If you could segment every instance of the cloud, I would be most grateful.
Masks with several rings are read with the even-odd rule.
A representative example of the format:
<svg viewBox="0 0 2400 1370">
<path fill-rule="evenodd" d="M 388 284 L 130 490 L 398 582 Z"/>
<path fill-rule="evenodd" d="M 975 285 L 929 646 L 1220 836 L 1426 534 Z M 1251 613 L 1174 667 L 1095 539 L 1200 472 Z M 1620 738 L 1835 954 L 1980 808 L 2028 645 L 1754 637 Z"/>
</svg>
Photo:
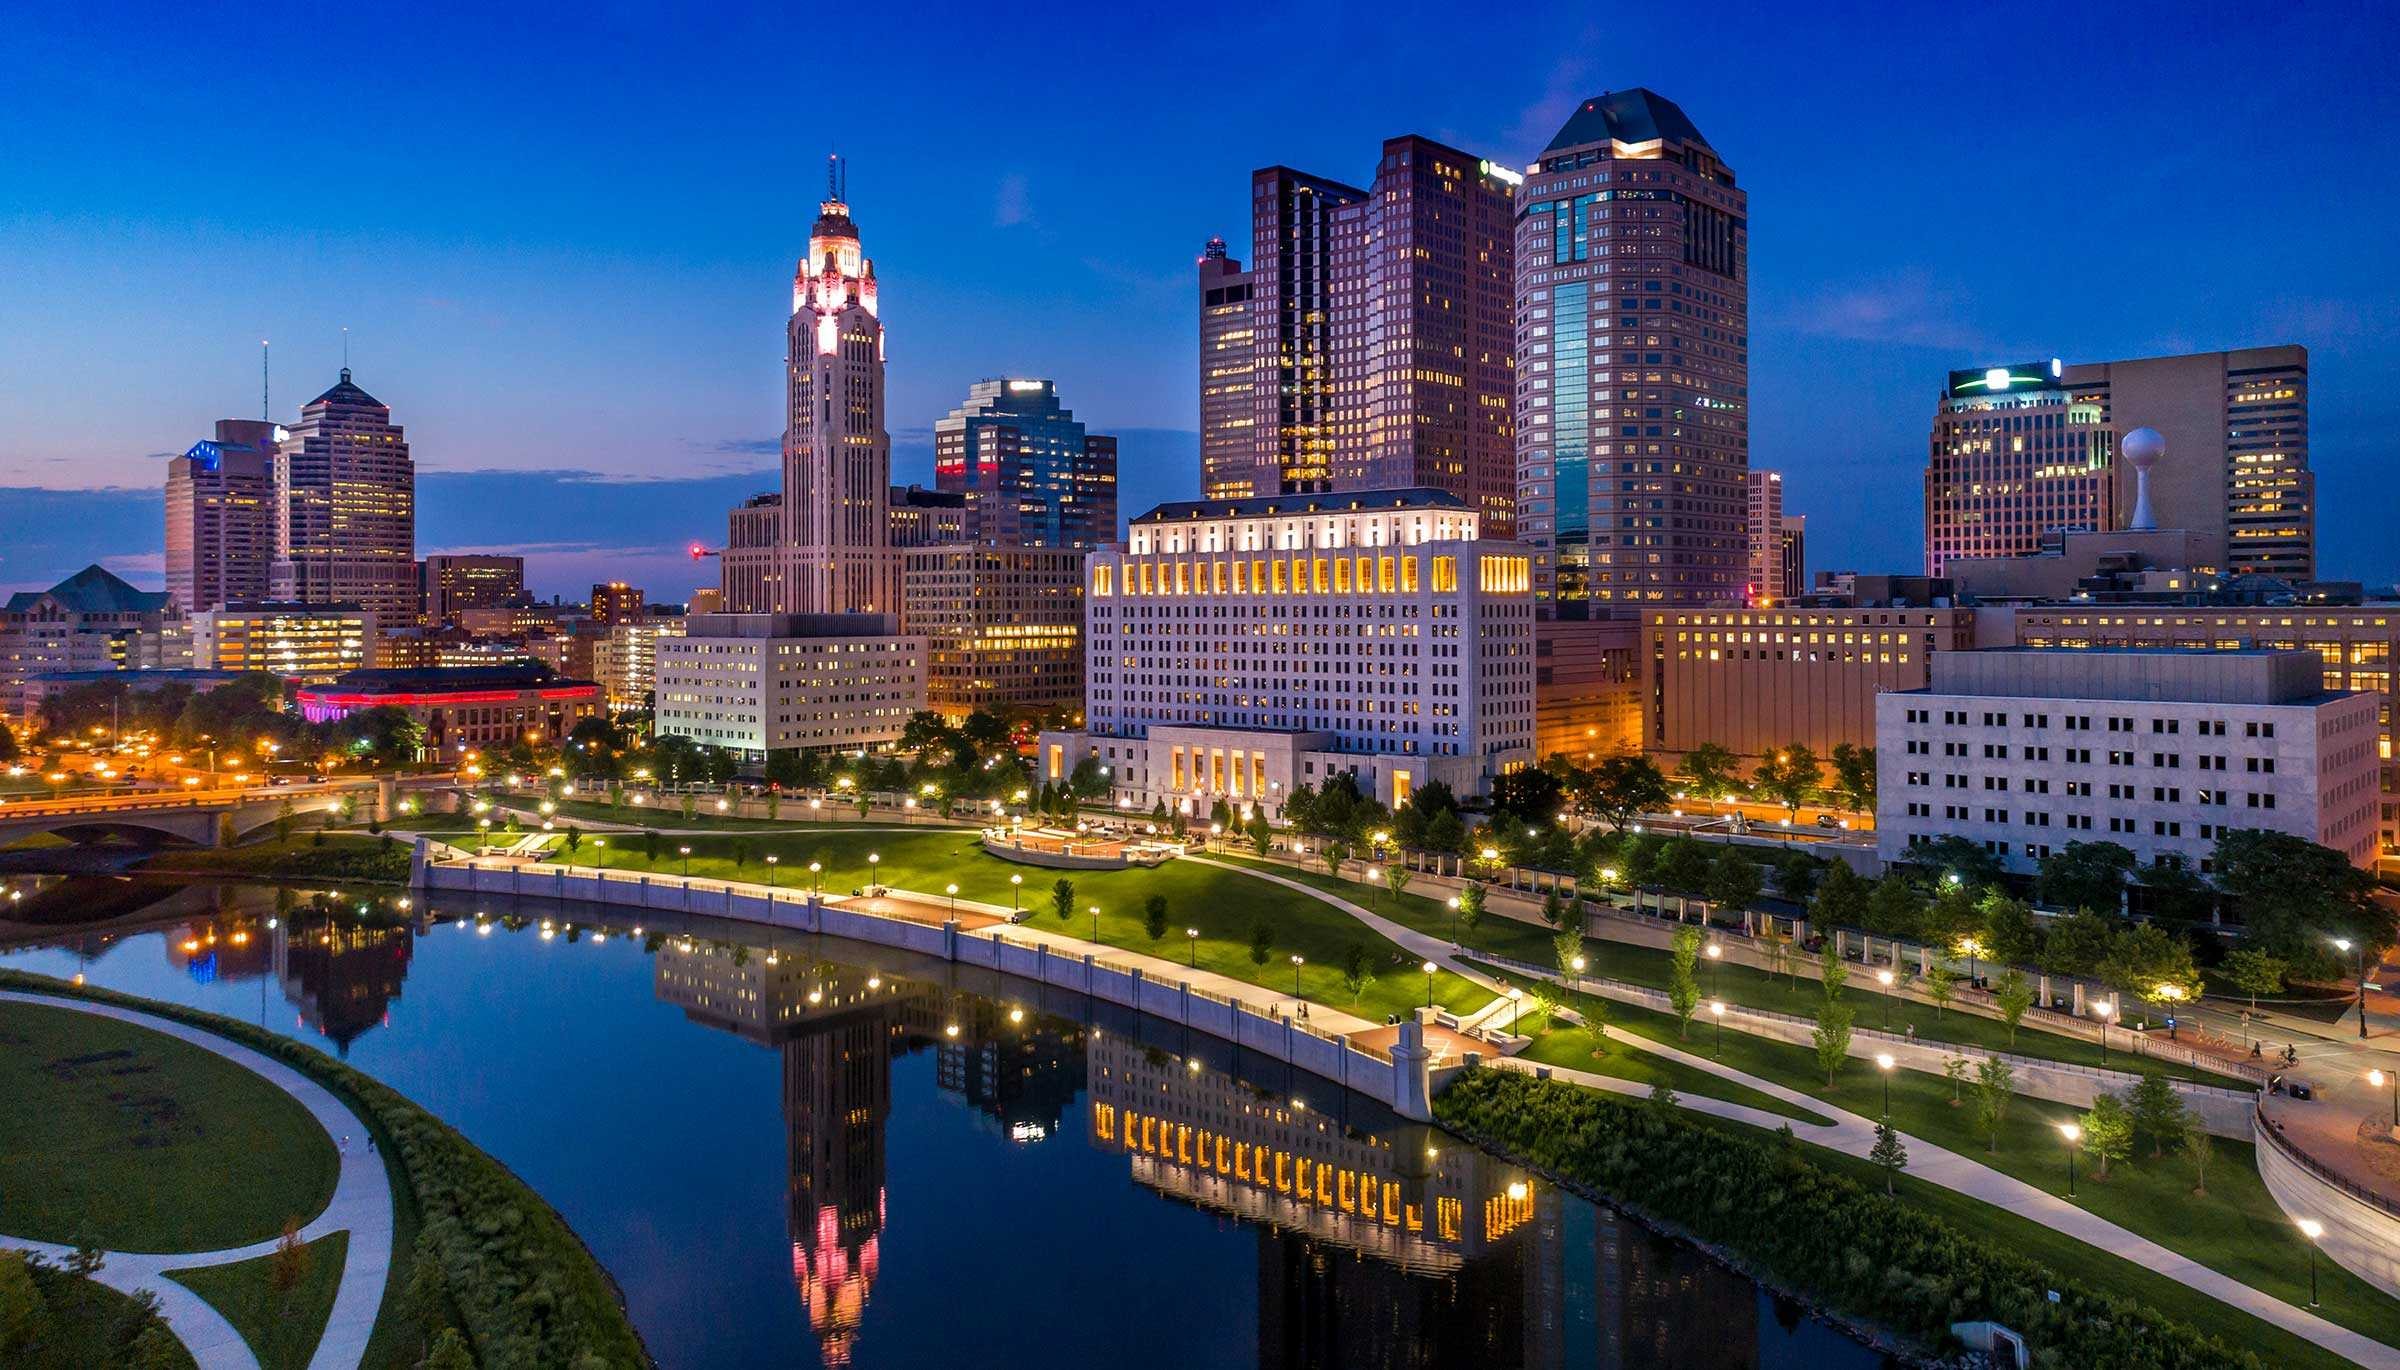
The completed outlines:
<svg viewBox="0 0 2400 1370">
<path fill-rule="evenodd" d="M 782 439 L 778 436 L 751 438 L 724 438 L 707 443 L 694 440 L 689 444 L 698 450 L 727 455 L 759 455 L 781 457 Z"/>
<path fill-rule="evenodd" d="M 1011 227 L 1037 224 L 1030 205 L 1028 180 L 1024 174 L 1011 172 L 1003 176 L 999 183 L 995 200 L 994 223 L 996 227 Z"/>
<path fill-rule="evenodd" d="M 458 545 L 418 549 L 419 557 L 444 556 L 560 556 L 564 555 L 647 556 L 683 553 L 683 548 L 665 544 L 622 546 L 611 547 L 588 541 L 536 541 L 528 542 Z"/>
<path fill-rule="evenodd" d="M 1898 344 L 1954 352 L 1986 353 L 1992 351 L 1992 340 L 1965 320 L 1975 312 L 1949 291 L 1935 285 L 1922 273 L 1913 271 L 1868 281 L 1830 287 L 1805 297 L 1782 313 L 1779 323 L 1800 333 L 1865 342 Z"/>
</svg>

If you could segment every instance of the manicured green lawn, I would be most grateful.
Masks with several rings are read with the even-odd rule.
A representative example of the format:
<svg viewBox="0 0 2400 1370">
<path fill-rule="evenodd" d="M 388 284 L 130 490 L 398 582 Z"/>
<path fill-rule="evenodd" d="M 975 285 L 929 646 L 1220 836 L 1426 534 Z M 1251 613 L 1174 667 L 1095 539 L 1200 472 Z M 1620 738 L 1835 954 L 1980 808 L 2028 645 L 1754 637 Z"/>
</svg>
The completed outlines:
<svg viewBox="0 0 2400 1370">
<path fill-rule="evenodd" d="M 708 828 L 729 831 L 785 831 L 808 820 L 805 802 L 786 801 L 777 820 L 720 816 L 714 810 L 714 798 L 701 798 L 691 819 L 684 818 L 679 799 L 635 805 L 629 799 L 623 806 L 613 806 L 605 802 L 570 799 L 556 801 L 555 822 L 604 822 L 656 828 Z M 528 794 L 514 797 L 510 802 L 528 812 L 537 811 L 542 795 Z M 855 809 L 845 806 L 838 812 L 841 820 L 855 821 Z M 830 805 L 819 812 L 832 822 L 835 811 Z"/>
<path fill-rule="evenodd" d="M 88 1240 L 108 1250 L 203 1251 L 271 1239 L 291 1217 L 306 1221 L 329 1202 L 339 1166 L 334 1144 L 296 1100 L 230 1060 L 147 1029 L 75 1010 L 0 1002 L 0 1234 L 64 1243 Z"/>
<path fill-rule="evenodd" d="M 1662 1083 L 1679 1096 L 1710 1097 L 1806 1122 L 1828 1124 L 1833 1120 L 1747 1086 L 1671 1059 L 1612 1041 L 1603 1055 L 1593 1056 L 1591 1036 L 1583 1030 L 1560 1025 L 1540 1033 L 1519 1058 L 1550 1065 L 1577 1069 L 1654 1088 Z M 1594 999 L 1570 991 L 1557 993 L 1561 1001 L 1589 1015 Z M 1611 1020 L 1620 1006 L 1610 1004 Z"/>
<path fill-rule="evenodd" d="M 2145 1151 L 2112 1166 L 2107 1181 L 2093 1179 L 2089 1159 L 2079 1160 L 2078 1201 L 2095 1214 L 2244 1283 L 2298 1306 L 2308 1299 L 2307 1243 L 2263 1188 L 2250 1143 L 2216 1138 L 2206 1197 L 2192 1195 L 2189 1162 L 2176 1156 L 2153 1159 Z M 1895 1071 L 1891 1083 L 1892 1120 L 1902 1132 L 1953 1150 L 2032 1185 L 2060 1194 L 2066 1189 L 2066 1146 L 2056 1127 L 2080 1116 L 2068 1106 L 2016 1096 L 2008 1106 L 1997 1152 L 1990 1152 L 1976 1126 L 1970 1086 L 1966 1102 L 1953 1107 L 1947 1080 L 1915 1072 Z M 1870 1063 L 1853 1057 L 1829 1091 L 1809 1048 L 1727 1032 L 1720 1059 L 1734 1068 L 1873 1118 L 1882 1112 L 1882 1081 Z M 2400 1304 L 2326 1261 L 2321 1264 L 2322 1316 L 2388 1343 L 2400 1344 Z M 1700 1053 L 1716 1049 L 1708 1025 L 1695 1021 L 1689 1041 L 1678 1041 L 1673 1017 L 1620 1003 L 1609 1005 L 1613 1025 Z M 1991 1206 L 1962 1199 L 1975 1216 L 1993 1214 Z"/>
<path fill-rule="evenodd" d="M 236 875 L 270 879 L 327 879 L 394 883 L 406 880 L 410 861 L 410 845 L 396 837 L 339 831 L 323 833 L 297 832 L 287 840 L 276 840 L 271 831 L 263 838 L 224 848 L 169 849 L 143 863 L 146 871 Z"/>
<path fill-rule="evenodd" d="M 1932 1006 L 1875 992 L 1871 973 L 1851 963 L 1848 991 L 1860 1028 L 1884 1028 L 1900 1033 L 1913 1023 L 1922 1042 L 1957 1045 L 2092 1066 L 2103 1064 L 2099 1044 L 2026 1028 L 2011 1036 L 2004 1022 L 1954 1010 L 1937 1014 Z M 1472 931 L 1455 928 L 1455 918 L 1442 901 L 1405 891 L 1396 902 L 1387 890 L 1329 876 L 1321 866 L 1294 873 L 1291 867 L 1236 857 L 1228 859 L 1302 880 L 1417 930 L 1459 942 L 1463 946 L 1549 967 L 1556 964 L 1550 928 L 1487 912 Z M 1772 975 L 1754 967 L 1703 962 L 1698 972 L 1703 997 L 1720 997 L 1730 1004 L 1811 1017 L 1822 993 L 1815 979 Z M 1591 974 L 1662 990 L 1670 984 L 1671 964 L 1667 950 L 1590 936 L 1584 950 Z M 2236 1085 L 2242 1082 L 2169 1063 L 2145 1061 L 2143 1066 L 2173 1077 Z M 2121 1049 L 2110 1054 L 2107 1064 L 2124 1069 L 2132 1058 Z M 1366 867 L 1354 862 L 1345 870 L 1353 876 Z"/>
<path fill-rule="evenodd" d="M 228 1319 L 249 1345 L 264 1370 L 304 1370 L 321 1338 L 335 1298 L 346 1254 L 347 1232 L 334 1232 L 304 1246 L 308 1262 L 300 1280 L 288 1293 L 278 1293 L 273 1286 L 273 1254 L 241 1262 L 166 1272 L 170 1277 L 198 1294 Z"/>
<path fill-rule="evenodd" d="M 1100 907 L 1099 941 L 1188 964 L 1196 953 L 1198 966 L 1287 996 L 1294 991 L 1293 954 L 1306 958 L 1298 973 L 1300 990 L 1307 999 L 1379 1020 L 1424 1004 L 1427 986 L 1416 961 L 1349 916 L 1306 894 L 1232 871 L 1179 860 L 1151 869 L 1064 873 L 1008 862 L 982 852 L 971 830 L 930 828 L 908 832 L 828 831 L 659 839 L 656 863 L 644 855 L 638 838 L 597 851 L 587 841 L 576 864 L 682 873 L 687 865 L 676 848 L 691 846 L 690 875 L 763 882 L 769 878 L 764 856 L 779 856 L 774 879 L 785 888 L 807 888 L 811 861 L 823 864 L 822 888 L 844 894 L 873 882 L 938 897 L 955 882 L 959 897 L 1008 907 L 1013 897 L 1034 910 L 1033 925 L 1089 939 L 1094 931 L 1088 907 Z M 1489 994 L 1465 978 L 1443 971 L 1434 977 L 1434 1000 L 1456 1012 L 1472 1012 L 1490 1002 Z M 1343 980 L 1339 963 L 1352 944 L 1366 946 L 1376 978 L 1355 1000 Z M 1155 942 L 1144 931 L 1144 902 L 1155 894 L 1167 900 L 1167 933 Z M 1062 921 L 1051 912 L 1052 888 L 1063 877 L 1073 883 L 1072 916 Z M 1251 930 L 1263 921 L 1273 942 L 1263 967 L 1251 957 Z M 1196 948 L 1185 929 L 1198 928 Z"/>
</svg>

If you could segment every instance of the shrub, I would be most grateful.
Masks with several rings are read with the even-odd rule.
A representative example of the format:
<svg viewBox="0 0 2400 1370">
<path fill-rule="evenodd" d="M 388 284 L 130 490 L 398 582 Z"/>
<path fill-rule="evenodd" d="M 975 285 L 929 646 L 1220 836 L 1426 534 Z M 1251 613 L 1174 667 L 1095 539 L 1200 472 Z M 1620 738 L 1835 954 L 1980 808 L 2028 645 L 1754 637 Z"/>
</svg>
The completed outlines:
<svg viewBox="0 0 2400 1370">
<path fill-rule="evenodd" d="M 1731 1249 L 1786 1289 L 1929 1346 L 1946 1345 L 1953 1322 L 1990 1318 L 2026 1335 L 2041 1363 L 2105 1365 L 2121 1370 L 2258 1370 L 2259 1360 L 2125 1298 L 2072 1280 L 1993 1241 L 1968 1235 L 1929 1214 L 1809 1163 L 1791 1150 L 1517 1071 L 1467 1069 L 1435 1103 L 1442 1124 L 1621 1207 Z"/>
</svg>

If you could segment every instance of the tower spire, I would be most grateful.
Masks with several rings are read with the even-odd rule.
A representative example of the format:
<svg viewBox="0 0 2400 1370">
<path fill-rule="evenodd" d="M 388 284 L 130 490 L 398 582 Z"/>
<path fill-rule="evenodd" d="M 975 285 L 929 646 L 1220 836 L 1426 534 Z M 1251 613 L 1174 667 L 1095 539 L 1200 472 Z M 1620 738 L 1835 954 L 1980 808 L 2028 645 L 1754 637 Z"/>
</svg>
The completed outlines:
<svg viewBox="0 0 2400 1370">
<path fill-rule="evenodd" d="M 839 155 L 829 152 L 827 159 L 827 199 L 838 201 L 841 197 L 838 182 Z"/>
<path fill-rule="evenodd" d="M 261 339 L 262 387 L 262 421 L 271 421 L 270 380 L 269 362 L 270 358 L 269 340 Z"/>
</svg>

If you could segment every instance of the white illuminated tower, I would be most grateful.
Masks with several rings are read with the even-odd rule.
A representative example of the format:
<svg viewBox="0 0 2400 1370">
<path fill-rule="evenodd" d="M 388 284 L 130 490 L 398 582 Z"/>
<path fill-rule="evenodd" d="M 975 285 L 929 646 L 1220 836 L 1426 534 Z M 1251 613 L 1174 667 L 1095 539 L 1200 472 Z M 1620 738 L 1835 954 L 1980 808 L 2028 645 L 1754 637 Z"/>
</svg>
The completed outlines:
<svg viewBox="0 0 2400 1370">
<path fill-rule="evenodd" d="M 731 612 L 839 613 L 898 613 L 900 600 L 900 561 L 890 541 L 887 512 L 891 447 L 885 426 L 884 355 L 875 277 L 844 199 L 840 159 L 828 158 L 828 192 L 795 275 L 787 339 L 787 424 L 782 443 L 781 500 L 763 497 L 733 512 L 723 562 L 725 606 Z"/>
</svg>

